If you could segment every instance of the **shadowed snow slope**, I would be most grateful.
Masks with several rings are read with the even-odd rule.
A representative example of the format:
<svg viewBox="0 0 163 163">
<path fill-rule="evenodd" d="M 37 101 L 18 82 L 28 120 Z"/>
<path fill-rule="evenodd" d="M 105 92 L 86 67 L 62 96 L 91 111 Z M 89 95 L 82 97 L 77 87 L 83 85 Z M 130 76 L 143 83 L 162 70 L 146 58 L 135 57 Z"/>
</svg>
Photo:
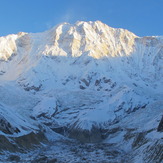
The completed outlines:
<svg viewBox="0 0 163 163">
<path fill-rule="evenodd" d="M 55 137 L 58 133 L 66 137 L 75 138 L 82 142 L 87 142 L 91 143 L 105 141 L 111 143 L 117 143 L 118 147 L 131 154 L 131 161 L 135 162 L 140 159 L 142 161 L 148 156 L 143 154 L 137 158 L 136 156 L 132 157 L 137 152 L 153 149 L 154 144 L 158 144 L 157 139 L 161 143 L 160 138 L 162 133 L 155 132 L 161 118 L 163 110 L 162 101 L 163 91 L 162 87 L 163 83 L 163 36 L 157 36 L 139 37 L 125 29 L 116 29 L 108 26 L 99 21 L 93 22 L 80 22 L 73 24 L 64 23 L 42 33 L 25 33 L 21 32 L 17 34 L 0 37 L 0 119 L 1 123 L 0 128 L 0 134 L 6 137 L 18 137 L 27 134 L 31 132 L 44 131 L 50 142 L 52 134 Z M 140 132 L 144 136 L 144 140 L 138 140 Z M 147 149 L 147 145 L 152 146 Z M 127 150 L 125 147 L 127 143 Z"/>
</svg>

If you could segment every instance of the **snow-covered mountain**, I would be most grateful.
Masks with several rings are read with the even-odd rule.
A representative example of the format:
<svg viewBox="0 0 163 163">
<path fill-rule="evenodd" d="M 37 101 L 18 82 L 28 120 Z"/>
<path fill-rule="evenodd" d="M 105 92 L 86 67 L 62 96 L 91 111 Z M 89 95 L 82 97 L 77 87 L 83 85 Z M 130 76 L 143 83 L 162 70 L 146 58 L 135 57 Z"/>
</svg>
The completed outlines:
<svg viewBox="0 0 163 163">
<path fill-rule="evenodd" d="M 163 114 L 163 49 L 163 37 L 157 36 L 139 37 L 127 30 L 111 28 L 99 21 L 94 22 L 78 22 L 72 25 L 67 23 L 61 24 L 49 30 L 42 33 L 21 33 L 0 37 L 0 138 L 5 141 L 0 143 L 0 150 L 5 150 L 0 157 L 10 161 L 16 157 L 11 157 L 11 152 L 18 152 L 22 154 L 19 161 L 30 161 L 34 158 L 33 153 L 36 153 L 32 147 L 37 145 L 43 152 L 49 159 L 53 155 L 52 151 L 57 150 L 52 143 L 63 140 L 72 144 L 74 139 L 84 143 L 92 143 L 93 152 L 98 152 L 101 157 L 96 158 L 97 154 L 93 154 L 85 149 L 87 144 L 83 147 L 90 156 L 84 160 L 78 156 L 74 156 L 70 146 L 62 142 L 58 145 L 64 147 L 65 152 L 68 152 L 68 157 L 64 156 L 60 151 L 57 158 L 60 162 L 82 162 L 90 161 L 95 162 L 107 161 L 128 162 L 161 162 L 163 153 L 163 133 L 156 130 Z M 28 160 L 29 154 L 24 155 L 23 150 L 31 151 L 33 158 Z M 99 143 L 103 145 L 104 150 L 99 149 L 94 143 Z M 115 152 L 107 156 L 104 153 L 111 149 Z M 75 142 L 76 148 L 80 148 L 78 142 Z M 38 153 L 36 157 L 41 157 Z M 44 147 L 40 144 L 44 143 Z"/>
</svg>

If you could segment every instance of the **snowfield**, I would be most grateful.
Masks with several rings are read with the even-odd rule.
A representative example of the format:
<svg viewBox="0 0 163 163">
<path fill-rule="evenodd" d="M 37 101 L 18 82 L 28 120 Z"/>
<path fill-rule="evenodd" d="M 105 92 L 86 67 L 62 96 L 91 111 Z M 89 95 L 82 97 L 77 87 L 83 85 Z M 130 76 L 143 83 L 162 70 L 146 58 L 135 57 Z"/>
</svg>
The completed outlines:
<svg viewBox="0 0 163 163">
<path fill-rule="evenodd" d="M 157 129 L 163 115 L 163 36 L 155 36 L 139 37 L 132 33 L 124 29 L 112 28 L 99 21 L 95 22 L 78 22 L 75 24 L 62 23 L 49 30 L 42 33 L 27 33 L 21 32 L 17 34 L 0 37 L 0 147 L 0 162 L 74 162 L 117 162 L 150 163 L 163 162 L 163 129 L 159 130 Z"/>
</svg>

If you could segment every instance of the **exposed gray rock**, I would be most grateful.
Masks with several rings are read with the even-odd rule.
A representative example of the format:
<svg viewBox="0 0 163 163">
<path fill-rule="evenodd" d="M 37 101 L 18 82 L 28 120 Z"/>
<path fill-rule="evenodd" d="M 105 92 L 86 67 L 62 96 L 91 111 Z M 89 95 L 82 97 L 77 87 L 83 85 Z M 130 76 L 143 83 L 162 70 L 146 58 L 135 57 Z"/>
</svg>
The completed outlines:
<svg viewBox="0 0 163 163">
<path fill-rule="evenodd" d="M 0 115 L 0 131 L 4 132 L 6 134 L 11 134 L 18 133 L 21 131 L 19 129 L 13 126 L 12 125 L 11 123 L 7 121 L 4 117 Z"/>
<path fill-rule="evenodd" d="M 163 139 L 159 140 L 158 140 L 154 142 L 150 145 L 143 151 L 144 155 L 144 163 L 162 163 L 163 161 Z"/>
<path fill-rule="evenodd" d="M 0 135 L 0 151 L 4 151 L 3 150 L 7 151 L 14 152 L 18 151 L 18 146 L 10 141 L 8 138 L 3 135 Z"/>
<path fill-rule="evenodd" d="M 11 137 L 7 138 L 6 136 L 2 135 L 0 135 L 0 151 L 4 151 L 2 150 L 13 152 L 21 152 L 29 150 L 33 148 L 41 146 L 41 143 L 48 143 L 47 139 L 46 138 L 43 133 L 39 132 L 39 133 L 30 132 L 32 133 L 29 133 L 29 134 L 17 137 Z"/>
<path fill-rule="evenodd" d="M 41 142 L 42 143 L 46 143 L 47 141 L 46 137 L 45 136 L 42 132 L 36 133 L 33 132 L 29 133 L 29 134 L 14 138 L 13 139 L 17 145 L 21 148 L 25 148 L 28 149 L 39 146 Z"/>
<path fill-rule="evenodd" d="M 157 131 L 159 132 L 163 132 L 163 115 L 162 118 L 158 126 Z"/>
<path fill-rule="evenodd" d="M 94 126 L 93 125 L 91 130 L 82 129 L 78 128 L 73 128 L 69 129 L 68 134 L 69 132 L 69 137 L 72 138 L 76 139 L 83 143 L 94 143 L 101 142 L 103 139 L 103 135 L 100 128 L 98 128 Z"/>
<path fill-rule="evenodd" d="M 16 155 L 10 155 L 8 159 L 8 161 L 12 161 L 13 163 L 13 161 L 16 162 L 20 162 L 20 157 Z"/>
<path fill-rule="evenodd" d="M 82 90 L 86 89 L 84 86 L 80 85 L 80 89 L 84 89 Z"/>
<path fill-rule="evenodd" d="M 138 133 L 135 137 L 133 142 L 132 145 L 133 148 L 138 148 L 143 145 L 147 143 L 148 141 L 146 137 L 145 137 L 147 133 L 145 132 L 140 132 L 142 133 Z"/>
<path fill-rule="evenodd" d="M 81 79 L 82 82 L 88 87 L 90 84 L 90 82 L 85 79 Z"/>
</svg>

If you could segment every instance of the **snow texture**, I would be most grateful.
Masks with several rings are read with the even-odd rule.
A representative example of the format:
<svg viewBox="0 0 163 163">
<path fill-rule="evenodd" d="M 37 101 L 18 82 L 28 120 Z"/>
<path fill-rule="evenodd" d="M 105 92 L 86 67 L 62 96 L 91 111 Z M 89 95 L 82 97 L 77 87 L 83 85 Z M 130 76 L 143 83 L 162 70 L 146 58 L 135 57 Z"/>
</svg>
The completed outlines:
<svg viewBox="0 0 163 163">
<path fill-rule="evenodd" d="M 60 24 L 49 30 L 42 33 L 26 33 L 22 32 L 4 37 L 0 37 L 0 120 L 4 123 L 0 125 L 0 135 L 16 137 L 40 130 L 40 126 L 46 130 L 46 135 L 49 140 L 54 141 L 61 138 L 53 131 L 57 128 L 64 128 L 65 130 L 61 137 L 66 141 L 71 131 L 76 132 L 83 132 L 88 131 L 90 134 L 95 128 L 99 131 L 107 130 L 104 142 L 107 144 L 115 143 L 117 149 L 122 149 L 124 153 L 119 152 L 119 156 L 115 156 L 117 160 L 123 160 L 122 156 L 126 152 L 131 154 L 130 162 L 145 162 L 144 156 L 141 151 L 147 150 L 147 145 L 135 150 L 134 135 L 149 131 L 145 136 L 150 140 L 147 144 L 149 145 L 162 138 L 162 133 L 158 133 L 156 129 L 163 112 L 163 103 L 162 99 L 163 95 L 163 36 L 155 36 L 139 37 L 125 29 L 112 28 L 99 21 L 91 22 L 83 22 L 79 21 L 74 24 L 64 23 Z M 74 158 L 67 157 L 66 161 L 75 162 Z M 109 133 L 116 128 L 120 128 L 117 132 Z M 49 147 L 49 155 L 51 155 L 51 151 L 54 147 Z M 140 152 L 139 155 L 134 156 L 135 152 Z M 126 142 L 128 133 L 130 138 Z M 79 138 L 80 142 L 84 139 Z M 90 155 L 93 159 L 93 154 Z"/>
</svg>

